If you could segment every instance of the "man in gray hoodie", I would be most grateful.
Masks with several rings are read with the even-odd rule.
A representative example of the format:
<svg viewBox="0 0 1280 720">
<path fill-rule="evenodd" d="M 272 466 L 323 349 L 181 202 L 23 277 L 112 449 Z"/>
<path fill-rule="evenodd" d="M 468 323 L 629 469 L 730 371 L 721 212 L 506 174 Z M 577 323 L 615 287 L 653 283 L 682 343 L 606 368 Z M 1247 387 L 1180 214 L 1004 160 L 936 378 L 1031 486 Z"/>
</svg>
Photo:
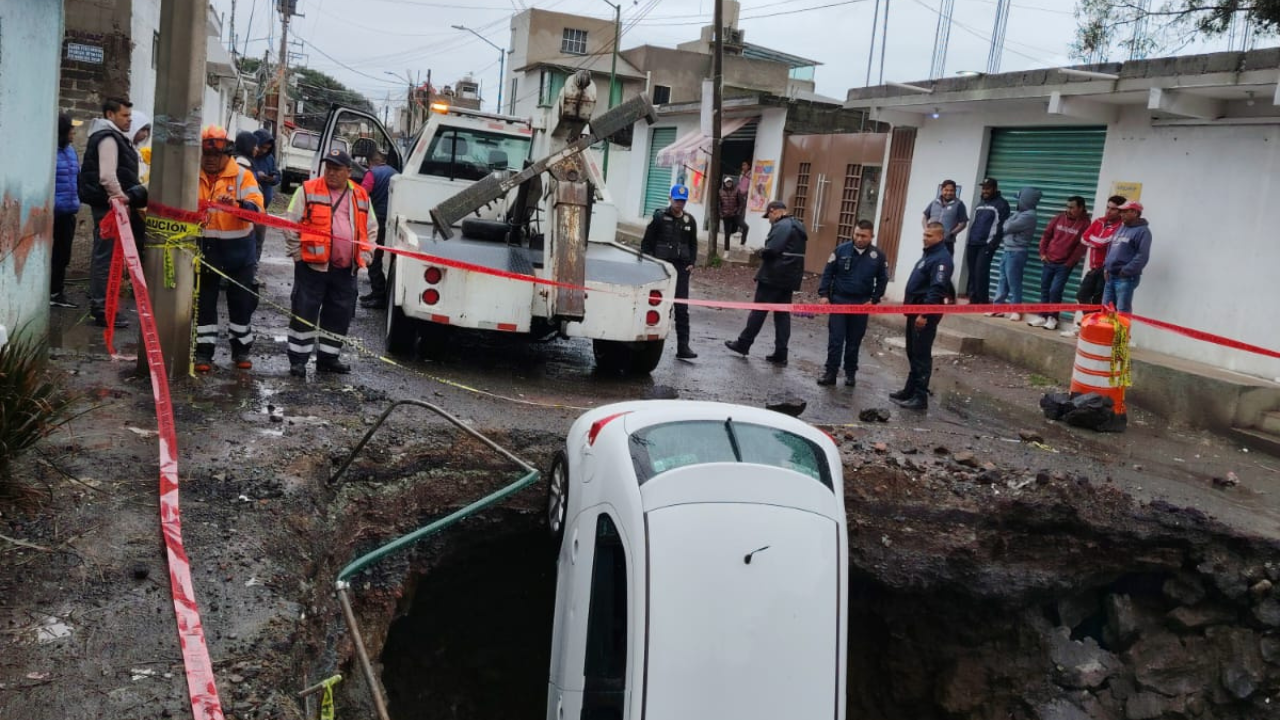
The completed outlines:
<svg viewBox="0 0 1280 720">
<path fill-rule="evenodd" d="M 1028 251 L 1033 239 L 1037 222 L 1036 208 L 1043 194 L 1038 188 L 1028 186 L 1020 190 L 1017 201 L 1017 209 L 1003 224 L 1004 253 L 1002 257 L 996 298 L 992 301 L 997 304 L 1004 303 L 1020 304 L 1023 300 L 1022 295 L 1023 272 L 1027 261 Z M 995 316 L 1007 316 L 1010 320 L 1019 321 L 1023 318 L 1020 313 L 994 313 Z"/>
<path fill-rule="evenodd" d="M 1104 262 L 1105 283 L 1102 301 L 1104 305 L 1114 304 L 1118 312 L 1131 313 L 1133 293 L 1140 281 L 1142 272 L 1149 258 L 1152 235 L 1147 220 L 1141 217 L 1144 208 L 1140 202 L 1128 201 L 1119 207 L 1122 226 L 1115 231 Z"/>
</svg>

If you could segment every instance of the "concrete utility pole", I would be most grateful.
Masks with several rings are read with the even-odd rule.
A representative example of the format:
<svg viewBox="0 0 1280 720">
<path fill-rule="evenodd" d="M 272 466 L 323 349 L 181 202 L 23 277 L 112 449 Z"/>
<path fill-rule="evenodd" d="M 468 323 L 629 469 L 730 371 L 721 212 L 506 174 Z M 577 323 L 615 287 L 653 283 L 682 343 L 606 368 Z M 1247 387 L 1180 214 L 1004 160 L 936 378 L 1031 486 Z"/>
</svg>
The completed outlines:
<svg viewBox="0 0 1280 720">
<path fill-rule="evenodd" d="M 610 76 L 609 97 L 608 108 L 612 109 L 615 105 L 616 69 L 619 50 L 620 36 L 620 13 L 621 7 L 620 3 L 614 3 L 609 0 L 602 0 L 615 9 L 615 19 L 611 69 Z M 607 182 L 609 165 L 610 144 L 607 139 L 604 144 L 604 152 L 602 166 L 603 177 Z"/>
<path fill-rule="evenodd" d="M 280 0 L 279 5 L 281 15 L 282 27 L 276 85 L 276 134 L 278 138 L 284 133 L 287 111 L 287 91 L 286 86 L 288 55 L 288 28 L 291 12 L 289 0 Z"/>
<path fill-rule="evenodd" d="M 150 200 L 156 203 L 195 211 L 198 201 L 201 122 L 203 93 L 205 85 L 207 41 L 207 7 L 202 0 L 165 0 L 161 7 L 157 69 L 157 95 L 153 125 L 153 150 L 150 189 Z M 165 288 L 165 249 L 145 248 L 143 255 L 147 284 L 154 308 L 158 333 L 169 377 L 174 379 L 188 372 L 190 362 L 192 305 L 194 288 L 194 271 L 188 255 L 176 250 L 173 264 L 175 287 Z M 146 353 L 138 352 L 139 372 L 147 371 Z"/>
<path fill-rule="evenodd" d="M 722 116 L 723 11 L 723 0 L 715 0 L 714 13 L 714 35 L 715 39 L 712 62 L 712 84 L 713 88 L 711 158 L 709 167 L 704 180 L 704 195 L 707 211 L 707 216 L 710 220 L 708 251 L 708 261 L 717 257 L 717 241 L 720 222 L 718 203 L 720 184 L 719 176 L 720 172 L 722 133 Z M 730 239 L 725 235 L 725 251 L 728 252 Z"/>
</svg>

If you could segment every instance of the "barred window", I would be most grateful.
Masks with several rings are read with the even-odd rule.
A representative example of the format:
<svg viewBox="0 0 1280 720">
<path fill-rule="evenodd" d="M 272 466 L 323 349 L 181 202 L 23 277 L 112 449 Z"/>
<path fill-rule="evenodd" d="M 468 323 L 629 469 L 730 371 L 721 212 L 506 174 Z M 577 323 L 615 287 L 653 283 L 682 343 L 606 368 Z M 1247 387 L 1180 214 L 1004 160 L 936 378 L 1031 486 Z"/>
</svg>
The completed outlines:
<svg viewBox="0 0 1280 720">
<path fill-rule="evenodd" d="M 564 54 L 585 55 L 587 52 L 587 32 L 584 30 L 565 28 L 563 32 L 561 49 Z"/>
</svg>

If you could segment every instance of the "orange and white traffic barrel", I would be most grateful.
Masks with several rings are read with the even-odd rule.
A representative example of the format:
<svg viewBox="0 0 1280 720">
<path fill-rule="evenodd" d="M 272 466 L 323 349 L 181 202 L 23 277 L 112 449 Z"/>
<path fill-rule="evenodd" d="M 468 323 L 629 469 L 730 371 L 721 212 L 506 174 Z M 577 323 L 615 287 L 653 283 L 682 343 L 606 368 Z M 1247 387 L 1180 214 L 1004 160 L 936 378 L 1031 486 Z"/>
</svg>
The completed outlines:
<svg viewBox="0 0 1280 720">
<path fill-rule="evenodd" d="M 1087 316 L 1079 326 L 1076 355 L 1070 388 L 1072 398 L 1087 393 L 1095 393 L 1113 399 L 1113 412 L 1121 426 L 1126 422 L 1125 388 L 1130 385 L 1129 350 L 1129 319 L 1112 313 L 1094 313 Z"/>
</svg>

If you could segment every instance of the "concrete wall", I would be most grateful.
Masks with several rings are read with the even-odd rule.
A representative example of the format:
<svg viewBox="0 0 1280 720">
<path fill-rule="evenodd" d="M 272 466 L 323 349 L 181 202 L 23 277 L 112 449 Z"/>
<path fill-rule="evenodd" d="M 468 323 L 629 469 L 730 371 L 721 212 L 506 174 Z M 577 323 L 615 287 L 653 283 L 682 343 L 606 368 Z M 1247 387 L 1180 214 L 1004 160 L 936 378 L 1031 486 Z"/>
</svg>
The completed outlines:
<svg viewBox="0 0 1280 720">
<path fill-rule="evenodd" d="M 605 19 L 533 9 L 519 14 L 513 20 L 513 32 L 518 23 L 528 42 L 519 47 L 523 62 L 516 62 L 514 57 L 509 58 L 512 67 L 521 67 L 527 64 L 564 56 L 561 50 L 564 28 L 587 31 L 586 55 L 611 52 L 614 38 L 614 21 L 612 17 Z"/>
<path fill-rule="evenodd" d="M 133 43 L 129 72 L 131 93 L 129 98 L 134 104 L 134 108 L 146 112 L 148 116 L 154 117 L 157 71 L 155 64 L 153 44 L 160 22 L 160 0 L 132 0 L 131 36 Z"/>
<path fill-rule="evenodd" d="M 1096 197 L 1089 200 L 1091 209 L 1104 205 L 1112 181 L 1143 182 L 1142 200 L 1154 235 L 1152 258 L 1135 295 L 1136 313 L 1272 348 L 1280 348 L 1280 325 L 1269 319 L 1268 310 L 1275 305 L 1275 268 L 1280 267 L 1280 253 L 1270 201 L 1280 167 L 1280 125 L 1152 127 L 1145 107 L 1132 107 L 1109 127 Z M 950 176 L 963 186 L 961 197 L 972 208 L 985 167 L 990 127 L 1080 125 L 1088 122 L 1050 117 L 1041 108 L 1029 107 L 992 113 L 952 113 L 919 122 L 897 267 L 887 295 L 896 302 L 902 299 L 904 285 L 920 255 L 918 233 L 920 213 L 935 195 L 937 183 Z M 1230 370 L 1271 379 L 1280 378 L 1280 361 L 1185 338 L 1163 330 L 1137 325 L 1133 337 L 1141 347 Z M 1013 198 L 1019 188 L 1001 187 L 1007 198 Z"/>
<path fill-rule="evenodd" d="M 11 337 L 21 333 L 43 338 L 48 332 L 49 309 L 48 302 L 59 82 L 58 77 L 63 24 L 62 9 L 43 0 L 6 0 L 0 4 L 0 107 L 20 110 L 0 113 L 0 136 L 22 140 L 8 144 L 5 162 L 0 165 L 0 324 Z"/>
<path fill-rule="evenodd" d="M 671 87 L 671 103 L 698 101 L 702 93 L 702 83 L 711 74 L 711 56 L 701 53 L 646 45 L 628 50 L 620 54 L 639 70 L 650 74 L 652 84 Z M 727 94 L 732 94 L 731 87 L 783 96 L 788 87 L 788 67 L 779 63 L 727 55 L 724 64 L 724 81 Z"/>
</svg>

